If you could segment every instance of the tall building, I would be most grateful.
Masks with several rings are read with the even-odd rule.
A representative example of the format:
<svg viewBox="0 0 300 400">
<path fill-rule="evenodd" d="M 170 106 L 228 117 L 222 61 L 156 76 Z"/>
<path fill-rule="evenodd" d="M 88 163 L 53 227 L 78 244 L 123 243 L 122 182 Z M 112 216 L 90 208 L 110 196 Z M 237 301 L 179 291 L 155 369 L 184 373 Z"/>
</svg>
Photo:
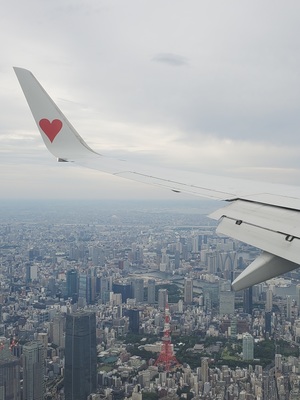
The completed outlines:
<svg viewBox="0 0 300 400">
<path fill-rule="evenodd" d="M 112 292 L 112 278 L 110 277 L 101 277 L 100 284 L 100 290 L 101 300 L 105 303 L 109 301 L 110 293 L 111 290 Z"/>
<path fill-rule="evenodd" d="M 26 267 L 25 279 L 26 283 L 33 282 L 35 280 L 37 280 L 37 265 L 35 265 L 27 264 Z"/>
<path fill-rule="evenodd" d="M 191 304 L 193 301 L 193 280 L 189 278 L 186 278 L 184 284 L 184 302 L 188 304 Z"/>
<path fill-rule="evenodd" d="M 51 334 L 52 343 L 59 347 L 63 348 L 65 347 L 64 334 L 64 327 L 65 317 L 59 312 L 54 315 L 52 325 L 52 336 Z"/>
<path fill-rule="evenodd" d="M 67 296 L 72 298 L 76 298 L 77 300 L 78 294 L 78 274 L 76 270 L 72 269 L 72 270 L 67 271 L 67 278 L 66 276 L 67 284 Z"/>
<path fill-rule="evenodd" d="M 253 305 L 253 301 L 252 286 L 244 290 L 243 301 L 243 311 L 248 314 L 252 315 Z"/>
<path fill-rule="evenodd" d="M 132 289 L 130 284 L 129 283 L 121 282 L 115 282 L 114 284 L 113 282 L 112 288 L 113 292 L 117 294 L 121 294 L 122 296 L 122 303 L 126 303 L 126 302 L 128 298 L 132 298 Z"/>
<path fill-rule="evenodd" d="M 247 333 L 246 332 L 243 336 L 243 360 L 253 360 L 254 358 L 254 340 L 251 334 Z"/>
<path fill-rule="evenodd" d="M 287 295 L 286 298 L 286 317 L 288 321 L 290 321 L 292 317 L 292 299 L 290 295 Z"/>
<path fill-rule="evenodd" d="M 23 347 L 23 400 L 43 400 L 44 398 L 44 347 L 41 341 L 33 341 L 26 343 Z"/>
<path fill-rule="evenodd" d="M 231 338 L 236 338 L 237 332 L 237 319 L 236 317 L 232 317 L 231 322 L 230 329 L 231 327 Z"/>
<path fill-rule="evenodd" d="M 207 357 L 203 357 L 202 359 L 201 357 L 201 381 L 204 382 L 204 383 L 209 381 L 209 372 L 208 359 Z"/>
<path fill-rule="evenodd" d="M 270 310 L 269 312 L 265 312 L 265 333 L 266 337 L 270 336 L 272 332 L 272 314 Z"/>
<path fill-rule="evenodd" d="M 139 333 L 139 310 L 137 309 L 130 309 L 129 311 L 128 309 L 129 325 L 129 331 L 132 333 Z"/>
<path fill-rule="evenodd" d="M 276 371 L 278 371 L 282 372 L 282 355 L 277 353 L 276 355 L 275 353 L 275 367 Z"/>
<path fill-rule="evenodd" d="M 21 400 L 20 385 L 20 362 L 18 358 L 12 355 L 9 346 L 9 339 L 1 338 L 0 363 L 0 400 Z"/>
<path fill-rule="evenodd" d="M 300 284 L 297 284 L 296 289 L 296 300 L 298 308 L 298 314 L 300 314 Z"/>
<path fill-rule="evenodd" d="M 266 302 L 265 311 L 267 312 L 271 312 L 273 307 L 273 291 L 270 289 L 268 289 L 266 293 Z"/>
<path fill-rule="evenodd" d="M 97 384 L 97 362 L 96 339 L 96 320 L 95 313 L 81 310 L 67 315 L 66 320 L 65 355 L 65 376 L 64 380 L 65 400 L 86 400 L 87 396 L 96 390 Z"/>
<path fill-rule="evenodd" d="M 155 287 L 156 281 L 153 279 L 149 279 L 148 282 L 148 304 L 155 304 Z"/>
<path fill-rule="evenodd" d="M 168 302 L 168 293 L 167 289 L 159 289 L 158 292 L 158 305 L 159 309 L 164 310 L 165 310 L 166 306 Z"/>
<path fill-rule="evenodd" d="M 79 274 L 78 281 L 78 301 L 81 305 L 82 307 L 86 306 L 87 302 L 87 275 L 85 274 Z"/>
<path fill-rule="evenodd" d="M 219 314 L 222 315 L 232 315 L 234 314 L 235 306 L 235 292 L 231 291 L 221 291 L 220 293 Z"/>
<path fill-rule="evenodd" d="M 136 300 L 136 303 L 140 303 L 144 301 L 144 280 L 140 278 L 138 278 L 133 281 L 133 296 Z"/>
</svg>

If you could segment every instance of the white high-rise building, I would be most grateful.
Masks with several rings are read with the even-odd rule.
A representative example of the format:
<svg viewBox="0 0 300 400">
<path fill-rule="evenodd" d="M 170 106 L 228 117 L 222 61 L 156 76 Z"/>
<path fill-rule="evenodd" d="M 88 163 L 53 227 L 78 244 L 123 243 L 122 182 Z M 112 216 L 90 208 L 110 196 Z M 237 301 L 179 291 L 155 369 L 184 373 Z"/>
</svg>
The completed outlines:
<svg viewBox="0 0 300 400">
<path fill-rule="evenodd" d="M 253 360 L 254 356 L 254 341 L 253 336 L 249 333 L 245 333 L 243 336 L 243 360 Z"/>
</svg>

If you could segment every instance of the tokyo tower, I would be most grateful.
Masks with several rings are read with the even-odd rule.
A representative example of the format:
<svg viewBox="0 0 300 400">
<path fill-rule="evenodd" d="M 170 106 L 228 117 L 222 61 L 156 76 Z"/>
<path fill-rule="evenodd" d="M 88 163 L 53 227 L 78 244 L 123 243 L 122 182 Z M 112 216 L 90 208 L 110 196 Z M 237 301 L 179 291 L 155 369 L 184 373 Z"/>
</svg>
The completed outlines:
<svg viewBox="0 0 300 400">
<path fill-rule="evenodd" d="M 180 365 L 173 352 L 171 341 L 170 328 L 170 316 L 169 307 L 166 303 L 165 310 L 164 333 L 162 340 L 162 344 L 161 351 L 155 363 L 156 366 L 160 367 L 165 371 L 170 371 L 170 369 Z"/>
</svg>

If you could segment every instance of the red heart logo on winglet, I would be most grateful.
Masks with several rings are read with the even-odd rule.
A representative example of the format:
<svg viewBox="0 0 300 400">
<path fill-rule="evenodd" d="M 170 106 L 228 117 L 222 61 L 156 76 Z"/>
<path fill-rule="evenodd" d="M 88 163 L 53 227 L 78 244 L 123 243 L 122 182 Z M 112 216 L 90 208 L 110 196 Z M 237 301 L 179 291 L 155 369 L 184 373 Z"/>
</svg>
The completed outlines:
<svg viewBox="0 0 300 400">
<path fill-rule="evenodd" d="M 42 119 L 39 121 L 39 125 L 42 130 L 47 136 L 51 142 L 52 143 L 55 138 L 60 131 L 62 127 L 62 121 L 55 119 L 51 122 L 47 119 Z"/>
</svg>

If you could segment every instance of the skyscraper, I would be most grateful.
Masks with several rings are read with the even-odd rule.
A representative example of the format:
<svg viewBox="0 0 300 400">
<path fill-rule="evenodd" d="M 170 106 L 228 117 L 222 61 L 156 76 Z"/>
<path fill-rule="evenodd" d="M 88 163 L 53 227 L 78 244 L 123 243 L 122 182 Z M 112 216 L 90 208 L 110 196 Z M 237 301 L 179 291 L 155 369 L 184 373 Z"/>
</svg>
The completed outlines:
<svg viewBox="0 0 300 400">
<path fill-rule="evenodd" d="M 97 375 L 97 363 L 96 340 L 96 320 L 95 313 L 84 311 L 78 311 L 71 314 L 67 315 L 66 322 L 65 355 L 65 377 L 64 381 L 65 393 L 65 400 L 86 400 L 87 396 L 96 390 L 97 385 L 96 381 Z"/>
<path fill-rule="evenodd" d="M 253 305 L 253 301 L 252 286 L 244 290 L 243 301 L 243 308 L 244 312 L 248 314 L 252 314 Z"/>
<path fill-rule="evenodd" d="M 266 300 L 265 311 L 268 312 L 272 311 L 273 305 L 273 291 L 270 289 L 268 289 L 266 293 Z"/>
<path fill-rule="evenodd" d="M 78 279 L 78 303 L 80 302 L 83 307 L 87 304 L 87 275 L 85 274 L 79 274 Z"/>
<path fill-rule="evenodd" d="M 298 308 L 298 315 L 300 312 L 300 284 L 297 284 L 296 289 L 296 300 Z"/>
<path fill-rule="evenodd" d="M 44 397 L 44 348 L 43 344 L 39 341 L 34 341 L 26 343 L 23 347 L 23 377 L 24 381 L 23 388 L 23 400 L 42 400 Z"/>
<path fill-rule="evenodd" d="M 208 382 L 209 378 L 209 371 L 208 358 L 206 357 L 202 357 L 201 360 L 201 381 L 204 382 Z"/>
<path fill-rule="evenodd" d="M 54 315 L 52 325 L 52 342 L 57 346 L 62 348 L 65 347 L 64 334 L 63 336 L 64 330 L 64 323 L 65 317 L 59 312 Z"/>
<path fill-rule="evenodd" d="M 188 304 L 191 304 L 193 301 L 193 280 L 189 278 L 187 278 L 186 280 L 185 278 L 184 289 L 184 302 Z"/>
<path fill-rule="evenodd" d="M 266 337 L 270 336 L 272 332 L 272 314 L 270 310 L 269 312 L 265 312 L 265 333 Z"/>
<path fill-rule="evenodd" d="M 220 294 L 219 313 L 221 315 L 226 315 L 226 314 L 230 315 L 234 314 L 235 306 L 235 292 L 231 291 L 221 291 Z"/>
<path fill-rule="evenodd" d="M 134 280 L 133 285 L 133 296 L 136 300 L 136 303 L 140 303 L 144 301 L 144 280 L 140 278 L 138 278 Z"/>
<path fill-rule="evenodd" d="M 168 293 L 167 289 L 159 289 L 158 292 L 158 305 L 159 309 L 164 310 L 168 302 Z"/>
<path fill-rule="evenodd" d="M 243 336 L 243 360 L 253 360 L 254 356 L 254 340 L 251 334 L 249 333 L 245 333 Z"/>
<path fill-rule="evenodd" d="M 292 317 L 292 299 L 290 295 L 287 295 L 286 298 L 286 317 L 288 321 L 290 321 Z"/>
<path fill-rule="evenodd" d="M 156 283 L 154 279 L 149 279 L 148 282 L 148 303 L 150 304 L 154 304 L 155 302 L 155 283 Z"/>
<path fill-rule="evenodd" d="M 9 346 L 9 339 L 1 338 L 0 365 L 0 400 L 20 400 L 21 396 L 20 391 L 20 363 L 18 358 L 12 355 Z"/>
<path fill-rule="evenodd" d="M 120 293 L 122 296 L 122 303 L 126 303 L 126 302 L 128 298 L 132 298 L 132 288 L 130 284 L 129 283 L 121 282 L 114 282 L 112 288 L 113 292 L 117 294 L 118 293 Z"/>
<path fill-rule="evenodd" d="M 130 309 L 129 311 L 128 309 L 129 323 L 129 331 L 133 333 L 139 333 L 139 310 L 137 309 Z"/>
<path fill-rule="evenodd" d="M 78 293 L 78 274 L 76 270 L 72 269 L 67 272 L 67 278 L 66 276 L 67 284 L 67 293 L 68 297 L 75 298 L 76 298 L 77 301 Z"/>
</svg>

